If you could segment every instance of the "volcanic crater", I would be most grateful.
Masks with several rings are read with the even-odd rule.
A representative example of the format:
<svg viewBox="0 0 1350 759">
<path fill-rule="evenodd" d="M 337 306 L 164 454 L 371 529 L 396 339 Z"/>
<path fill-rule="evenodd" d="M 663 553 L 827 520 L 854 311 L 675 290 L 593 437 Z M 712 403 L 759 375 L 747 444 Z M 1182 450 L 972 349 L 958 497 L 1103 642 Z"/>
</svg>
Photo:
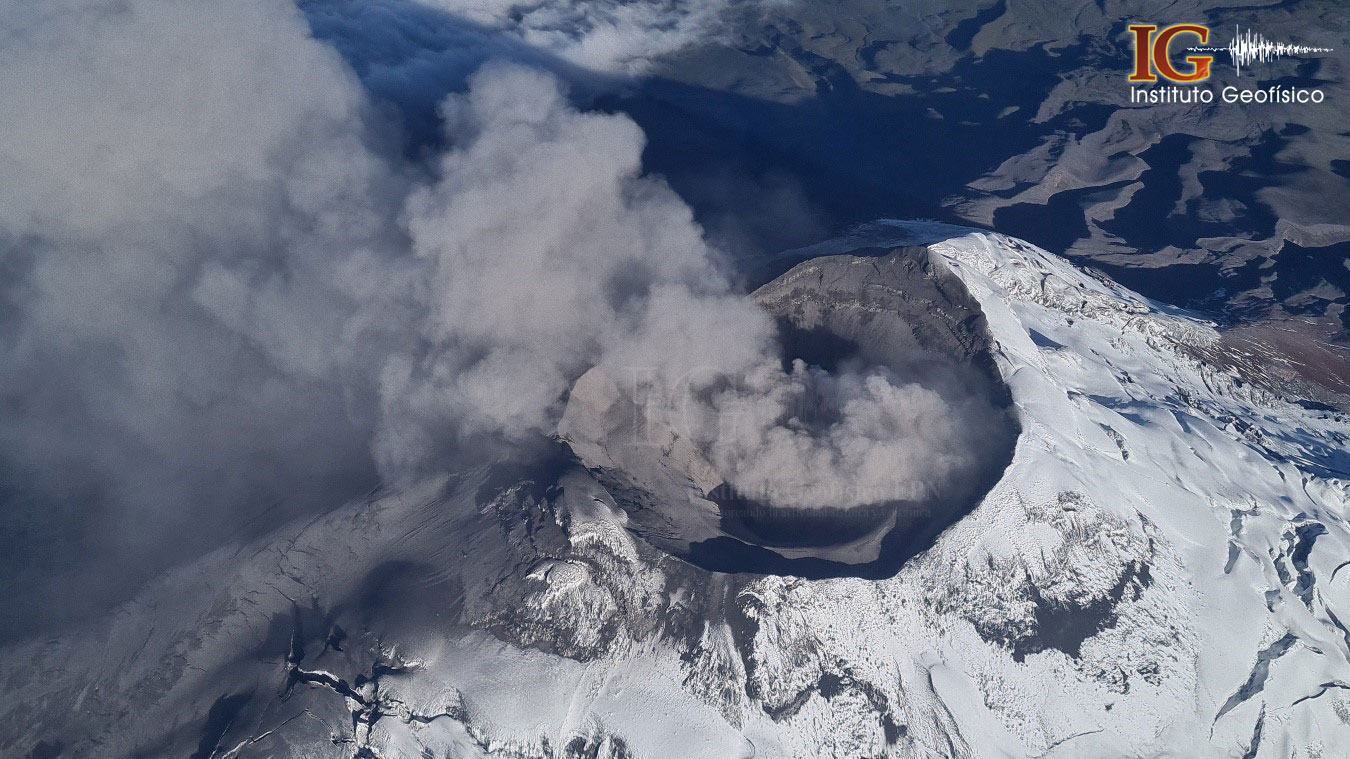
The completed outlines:
<svg viewBox="0 0 1350 759">
<path fill-rule="evenodd" d="M 962 282 L 921 245 L 857 250 L 844 255 L 781 254 L 765 267 L 761 285 L 748 296 L 777 320 L 784 368 L 798 360 L 833 374 L 845 365 L 877 368 L 902 381 L 933 390 L 945 399 L 980 409 L 978 429 L 968 430 L 969 456 L 975 463 L 973 474 L 940 484 L 921 498 L 858 503 L 843 507 L 789 508 L 738 492 L 710 463 L 705 450 L 662 420 L 649 418 L 601 369 L 593 369 L 575 382 L 558 432 L 577 457 L 607 487 L 627 514 L 629 529 L 657 547 L 707 570 L 821 578 L 840 576 L 883 577 L 893 575 L 906 560 L 928 547 L 941 531 L 971 511 L 998 480 L 1010 462 L 1020 430 L 1009 389 L 998 372 L 984 316 Z M 828 426 L 832 412 L 827 407 L 806 425 Z"/>
</svg>

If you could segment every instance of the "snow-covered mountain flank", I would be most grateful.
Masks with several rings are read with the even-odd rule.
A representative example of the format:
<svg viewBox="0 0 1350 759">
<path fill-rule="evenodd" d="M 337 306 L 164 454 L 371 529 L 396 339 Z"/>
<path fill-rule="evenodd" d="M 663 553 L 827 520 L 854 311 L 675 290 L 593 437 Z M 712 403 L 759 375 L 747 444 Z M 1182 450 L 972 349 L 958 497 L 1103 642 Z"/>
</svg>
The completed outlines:
<svg viewBox="0 0 1350 759">
<path fill-rule="evenodd" d="M 756 296 L 777 314 L 794 313 L 784 276 L 810 283 L 812 265 L 884 270 L 902 256 L 965 290 L 931 312 L 967 302 L 975 329 L 914 340 L 978 347 L 1005 388 L 1018 429 L 1004 470 L 969 507 L 942 517 L 941 531 L 884 573 L 804 572 L 791 562 L 719 573 L 687 546 L 706 539 L 718 522 L 714 498 L 695 504 L 698 535 L 657 534 L 652 511 L 672 513 L 708 495 L 690 475 L 694 454 L 671 443 L 664 459 L 640 461 L 562 438 L 546 461 L 507 462 L 399 491 L 384 491 L 258 540 L 224 548 L 159 578 L 108 617 L 64 635 L 10 644 L 0 655 L 0 679 L 11 696 L 0 710 L 4 756 L 383 757 L 1335 757 L 1350 739 L 1350 418 L 1334 408 L 1289 397 L 1278 378 L 1225 344 L 1211 324 L 1154 302 L 1012 237 L 932 223 L 883 221 L 765 263 L 778 277 Z M 877 559 L 868 539 L 841 554 Z"/>
</svg>

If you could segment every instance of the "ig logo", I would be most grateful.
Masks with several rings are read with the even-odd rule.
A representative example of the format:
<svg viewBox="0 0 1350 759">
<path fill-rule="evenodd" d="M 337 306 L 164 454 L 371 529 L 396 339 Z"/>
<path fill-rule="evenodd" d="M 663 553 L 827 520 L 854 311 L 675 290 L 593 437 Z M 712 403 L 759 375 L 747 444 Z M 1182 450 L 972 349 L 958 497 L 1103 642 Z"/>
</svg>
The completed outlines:
<svg viewBox="0 0 1350 759">
<path fill-rule="evenodd" d="M 1189 73 L 1178 72 L 1172 65 L 1168 52 L 1170 44 L 1175 37 L 1182 34 L 1191 34 L 1197 36 L 1200 44 L 1208 43 L 1209 31 L 1207 27 L 1195 24 L 1178 24 L 1166 28 L 1154 38 L 1154 33 L 1159 28 L 1155 25 L 1131 25 L 1127 28 L 1135 35 L 1134 71 L 1127 80 L 1131 82 L 1156 82 L 1157 78 L 1150 69 L 1150 57 L 1152 62 L 1152 68 L 1165 78 L 1174 82 L 1185 83 L 1199 82 L 1209 78 L 1213 55 L 1190 55 L 1183 59 L 1192 66 Z"/>
</svg>

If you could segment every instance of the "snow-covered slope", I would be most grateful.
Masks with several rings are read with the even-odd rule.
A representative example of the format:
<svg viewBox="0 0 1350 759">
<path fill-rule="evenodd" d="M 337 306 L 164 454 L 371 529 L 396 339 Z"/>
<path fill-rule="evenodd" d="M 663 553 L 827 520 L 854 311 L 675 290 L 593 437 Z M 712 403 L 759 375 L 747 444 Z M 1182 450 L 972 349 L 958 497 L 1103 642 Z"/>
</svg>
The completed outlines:
<svg viewBox="0 0 1350 759">
<path fill-rule="evenodd" d="M 1207 756 L 1334 757 L 1350 743 L 1350 419 L 1289 401 L 1234 373 L 1212 326 L 1149 301 L 1016 239 L 931 223 L 881 222 L 782 260 L 920 244 L 961 279 L 985 314 L 999 371 L 1010 387 L 1022 427 L 1011 465 L 978 507 L 887 580 L 804 578 L 706 573 L 635 539 L 614 496 L 563 451 L 546 466 L 471 472 L 412 491 L 379 494 L 262 541 L 224 549 L 162 578 L 109 618 L 60 638 L 29 641 L 0 652 L 0 754 L 48 756 L 633 756 L 656 757 Z"/>
</svg>

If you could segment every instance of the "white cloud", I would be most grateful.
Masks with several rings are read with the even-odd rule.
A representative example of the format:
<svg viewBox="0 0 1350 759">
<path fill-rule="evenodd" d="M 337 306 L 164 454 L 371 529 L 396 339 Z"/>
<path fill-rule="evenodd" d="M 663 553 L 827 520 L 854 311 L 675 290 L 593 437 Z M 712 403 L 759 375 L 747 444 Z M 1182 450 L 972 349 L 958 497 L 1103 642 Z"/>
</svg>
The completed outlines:
<svg viewBox="0 0 1350 759">
<path fill-rule="evenodd" d="M 417 0 L 516 39 L 537 50 L 547 52 L 580 67 L 597 72 L 615 74 L 642 74 L 655 60 L 701 42 L 721 37 L 729 32 L 728 22 L 732 14 L 752 4 L 723 0 L 566 0 L 523 2 L 508 0 Z"/>
</svg>

